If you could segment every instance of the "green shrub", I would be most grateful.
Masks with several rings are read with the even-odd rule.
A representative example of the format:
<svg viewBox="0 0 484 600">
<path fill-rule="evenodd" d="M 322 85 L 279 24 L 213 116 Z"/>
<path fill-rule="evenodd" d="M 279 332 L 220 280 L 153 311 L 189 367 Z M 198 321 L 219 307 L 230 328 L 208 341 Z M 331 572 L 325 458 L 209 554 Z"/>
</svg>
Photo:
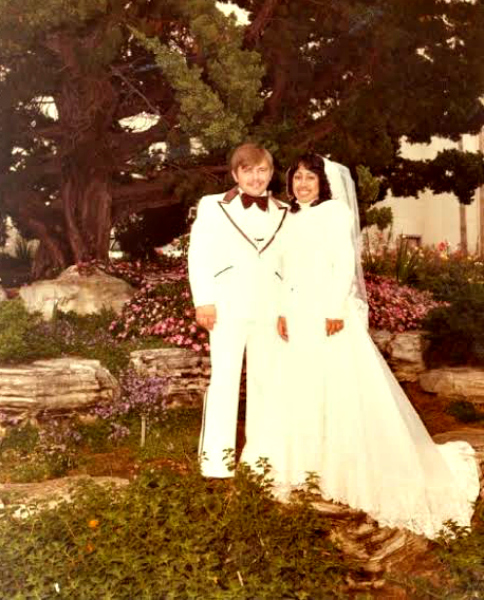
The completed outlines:
<svg viewBox="0 0 484 600">
<path fill-rule="evenodd" d="M 479 256 L 465 255 L 459 252 L 451 253 L 445 244 L 440 244 L 439 247 L 426 247 L 421 250 L 422 256 L 414 283 L 416 287 L 430 291 L 434 296 L 438 300 L 451 302 L 463 295 L 463 291 L 471 284 L 484 284 L 484 264 Z"/>
<path fill-rule="evenodd" d="M 328 520 L 304 502 L 288 507 L 272 501 L 262 477 L 243 471 L 231 482 L 205 480 L 195 470 L 183 475 L 167 468 L 157 473 L 146 472 L 124 489 L 108 489 L 90 484 L 79 487 L 75 493 L 73 504 L 64 503 L 55 510 L 45 510 L 21 521 L 12 517 L 14 506 L 10 506 L 0 521 L 0 546 L 3 550 L 0 565 L 0 598 L 89 598 L 197 600 L 272 600 L 286 598 L 320 600 L 334 598 L 346 598 L 344 577 L 351 571 L 329 540 Z"/>
<path fill-rule="evenodd" d="M 44 480 L 62 476 L 76 465 L 76 456 L 79 450 L 78 444 L 81 440 L 80 434 L 72 427 L 69 421 L 50 418 L 36 428 L 28 422 L 15 426 L 10 425 L 5 436 L 0 442 L 0 481 L 19 482 L 25 483 Z"/>
<path fill-rule="evenodd" d="M 467 423 L 468 422 L 476 422 L 482 419 L 484 415 L 479 411 L 476 408 L 474 404 L 468 401 L 463 400 L 459 400 L 450 402 L 447 408 L 448 413 L 456 418 L 460 421 Z"/>
<path fill-rule="evenodd" d="M 39 434 L 38 429 L 29 423 L 25 423 L 17 427 L 12 427 L 8 429 L 4 437 L 0 441 L 0 452 L 3 453 L 9 450 L 14 450 L 20 453 L 27 454 L 33 451 L 39 440 Z"/>
<path fill-rule="evenodd" d="M 484 365 L 484 286 L 480 284 L 468 284 L 460 288 L 459 294 L 449 306 L 440 307 L 432 310 L 423 321 L 423 327 L 427 332 L 427 338 L 430 343 L 424 354 L 424 358 L 427 366 L 432 368 L 442 365 L 456 366 L 465 364 L 480 366 Z"/>
<path fill-rule="evenodd" d="M 61 355 L 61 348 L 58 341 L 47 333 L 43 332 L 41 326 L 43 322 L 39 313 L 32 314 L 28 312 L 20 299 L 0 302 L 0 361 L 11 363 L 30 361 L 42 358 L 52 358 Z"/>
</svg>

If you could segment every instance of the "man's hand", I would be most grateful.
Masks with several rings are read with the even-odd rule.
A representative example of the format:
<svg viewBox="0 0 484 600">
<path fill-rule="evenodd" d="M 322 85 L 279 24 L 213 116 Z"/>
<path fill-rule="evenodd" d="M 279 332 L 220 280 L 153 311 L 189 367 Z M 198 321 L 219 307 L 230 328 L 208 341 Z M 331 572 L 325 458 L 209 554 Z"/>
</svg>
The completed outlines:
<svg viewBox="0 0 484 600">
<path fill-rule="evenodd" d="M 216 308 L 214 304 L 205 305 L 196 307 L 196 320 L 199 325 L 207 330 L 211 331 L 216 323 L 216 319 L 217 317 L 216 312 Z"/>
<path fill-rule="evenodd" d="M 289 337 L 288 335 L 287 322 L 285 317 L 281 316 L 279 317 L 278 318 L 277 325 L 277 329 L 278 333 L 280 336 L 284 341 L 288 341 Z"/>
<path fill-rule="evenodd" d="M 326 319 L 326 332 L 327 336 L 330 336 L 335 334 L 342 330 L 344 327 L 344 321 L 340 319 Z"/>
</svg>

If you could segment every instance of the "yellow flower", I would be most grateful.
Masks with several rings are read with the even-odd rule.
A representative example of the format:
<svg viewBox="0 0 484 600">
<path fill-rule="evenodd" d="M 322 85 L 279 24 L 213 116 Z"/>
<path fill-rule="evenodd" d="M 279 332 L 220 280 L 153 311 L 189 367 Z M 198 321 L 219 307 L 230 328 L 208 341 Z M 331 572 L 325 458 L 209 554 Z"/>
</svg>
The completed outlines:
<svg viewBox="0 0 484 600">
<path fill-rule="evenodd" d="M 88 523 L 88 527 L 92 529 L 96 529 L 97 528 L 99 524 L 99 520 L 95 519 L 91 519 Z"/>
<path fill-rule="evenodd" d="M 87 553 L 92 553 L 94 550 L 94 546 L 90 543 L 88 543 L 85 548 Z"/>
</svg>

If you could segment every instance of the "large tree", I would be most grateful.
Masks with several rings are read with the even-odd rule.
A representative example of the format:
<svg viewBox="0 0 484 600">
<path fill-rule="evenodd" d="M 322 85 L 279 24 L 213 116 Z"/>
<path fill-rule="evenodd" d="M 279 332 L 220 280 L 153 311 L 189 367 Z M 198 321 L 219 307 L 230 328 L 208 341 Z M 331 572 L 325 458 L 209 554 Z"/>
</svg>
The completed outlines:
<svg viewBox="0 0 484 600">
<path fill-rule="evenodd" d="M 23 234 L 41 241 L 34 268 L 37 276 L 74 262 L 107 256 L 109 229 L 127 214 L 155 206 L 196 199 L 204 187 L 220 188 L 227 150 L 247 136 L 266 142 L 283 166 L 298 153 L 313 148 L 353 167 L 363 163 L 382 179 L 382 194 L 389 185 L 397 195 L 415 194 L 423 188 L 455 192 L 462 202 L 470 202 L 474 188 L 484 180 L 482 155 L 447 150 L 432 161 L 409 161 L 401 157 L 401 140 L 428 143 L 433 135 L 458 140 L 463 133 L 477 133 L 484 123 L 483 97 L 484 1 L 404 0 L 238 0 L 234 3 L 249 12 L 249 25 L 239 28 L 217 10 L 213 0 L 43 0 L 0 0 L 0 210 L 13 218 Z M 129 131 L 122 119 L 149 112 L 146 131 Z M 58 115 L 44 109 L 47 98 L 52 98 Z M 153 144 L 163 142 L 161 154 L 153 157 Z"/>
<path fill-rule="evenodd" d="M 353 167 L 361 163 L 366 165 L 399 195 L 413 195 L 427 186 L 437 192 L 453 191 L 464 204 L 471 202 L 475 188 L 484 181 L 483 155 L 446 150 L 433 161 L 409 161 L 401 157 L 401 143 L 404 138 L 412 143 L 428 143 L 434 135 L 458 141 L 463 133 L 478 133 L 484 124 L 484 69 L 481 62 L 484 51 L 484 1 L 458 0 L 233 0 L 242 8 L 249 11 L 250 23 L 245 32 L 246 47 L 260 51 L 267 67 L 263 90 L 266 99 L 263 110 L 257 117 L 256 130 L 262 139 L 270 139 L 288 160 L 292 154 L 309 148 L 325 153 Z M 382 194 L 388 188 L 382 184 Z"/>
<path fill-rule="evenodd" d="M 33 273 L 38 277 L 73 263 L 107 256 L 111 227 L 128 215 L 148 207 L 168 205 L 189 198 L 197 188 L 210 187 L 210 170 L 203 167 L 204 157 L 193 166 L 193 140 L 204 150 L 223 149 L 241 141 L 247 134 L 247 127 L 263 104 L 259 92 L 263 71 L 258 54 L 242 49 L 242 35 L 233 22 L 216 9 L 213 0 L 136 0 L 44 0 L 0 0 L 0 125 L 0 204 L 3 216 L 9 215 L 25 237 L 40 240 Z M 131 130 L 129 118 L 145 113 L 145 130 Z M 157 60 L 141 42 L 150 46 L 146 36 L 156 39 Z M 150 151 L 155 143 L 161 144 L 157 157 Z"/>
</svg>

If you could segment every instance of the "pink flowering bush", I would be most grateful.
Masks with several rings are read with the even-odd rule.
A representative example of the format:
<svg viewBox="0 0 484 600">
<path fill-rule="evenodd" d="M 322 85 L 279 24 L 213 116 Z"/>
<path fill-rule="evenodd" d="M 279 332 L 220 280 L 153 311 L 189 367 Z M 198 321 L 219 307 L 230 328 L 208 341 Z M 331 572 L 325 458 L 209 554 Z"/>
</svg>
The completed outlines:
<svg viewBox="0 0 484 600">
<path fill-rule="evenodd" d="M 192 304 L 190 291 L 187 280 L 181 280 L 159 285 L 145 284 L 124 307 L 122 315 L 111 323 L 110 330 L 118 339 L 143 336 L 158 336 L 167 344 L 190 349 L 199 352 L 208 352 L 209 348 L 208 334 L 205 330 L 198 326 L 195 320 L 195 311 Z"/>
<path fill-rule="evenodd" d="M 426 291 L 421 291 L 411 287 L 398 284 L 396 280 L 386 277 L 372 275 L 366 278 L 366 285 L 368 298 L 370 327 L 377 329 L 384 329 L 395 332 L 401 332 L 419 328 L 429 311 L 443 305 L 443 303 L 435 301 L 431 293 Z"/>
</svg>

